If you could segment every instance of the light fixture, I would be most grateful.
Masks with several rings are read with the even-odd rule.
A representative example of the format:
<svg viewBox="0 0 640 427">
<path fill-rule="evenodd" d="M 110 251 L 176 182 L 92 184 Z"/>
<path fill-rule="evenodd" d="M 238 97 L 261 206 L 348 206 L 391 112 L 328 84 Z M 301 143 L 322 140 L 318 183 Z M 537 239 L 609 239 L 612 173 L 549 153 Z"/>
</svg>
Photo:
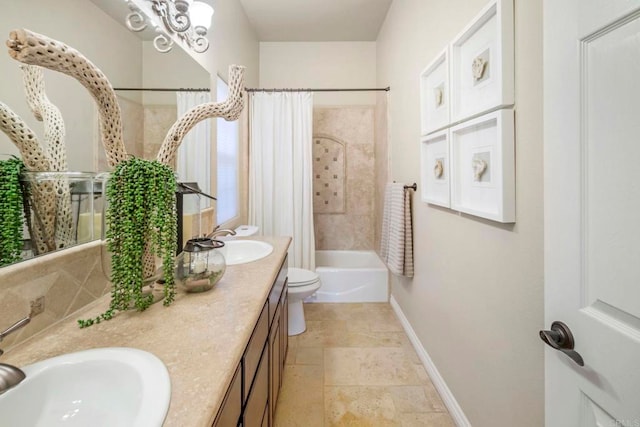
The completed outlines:
<svg viewBox="0 0 640 427">
<path fill-rule="evenodd" d="M 142 0 L 151 4 L 151 9 L 163 22 L 164 30 L 153 24 L 158 34 L 153 41 L 155 49 L 164 53 L 170 51 L 173 45 L 173 41 L 170 36 L 175 34 L 188 46 L 197 53 L 204 53 L 209 48 L 209 42 L 206 37 L 214 11 L 211 6 L 201 1 L 185 0 Z M 131 11 L 126 18 L 126 26 L 132 31 L 138 32 L 144 30 L 147 26 L 144 14 L 137 5 L 127 0 Z"/>
</svg>

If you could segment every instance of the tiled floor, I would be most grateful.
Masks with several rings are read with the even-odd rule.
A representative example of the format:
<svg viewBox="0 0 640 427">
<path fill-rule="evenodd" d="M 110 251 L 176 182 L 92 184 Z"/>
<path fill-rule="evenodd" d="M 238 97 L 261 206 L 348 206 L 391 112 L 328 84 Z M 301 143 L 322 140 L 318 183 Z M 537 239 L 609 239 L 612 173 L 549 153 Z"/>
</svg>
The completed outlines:
<svg viewBox="0 0 640 427">
<path fill-rule="evenodd" d="M 278 402 L 275 421 L 275 427 L 354 426 L 455 427 L 453 422 L 389 304 L 314 304 L 305 304 L 307 332 L 290 338 L 282 389 Z"/>
</svg>

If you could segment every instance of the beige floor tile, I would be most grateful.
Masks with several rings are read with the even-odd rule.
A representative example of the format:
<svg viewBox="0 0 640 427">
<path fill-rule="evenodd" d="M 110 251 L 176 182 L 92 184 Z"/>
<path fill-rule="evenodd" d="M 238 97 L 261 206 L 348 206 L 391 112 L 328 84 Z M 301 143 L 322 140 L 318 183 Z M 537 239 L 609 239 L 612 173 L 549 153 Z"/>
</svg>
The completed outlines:
<svg viewBox="0 0 640 427">
<path fill-rule="evenodd" d="M 324 330 L 322 327 L 322 321 L 318 320 L 306 320 L 306 331 L 301 334 L 296 336 L 297 346 L 300 347 L 322 347 L 324 342 Z"/>
<path fill-rule="evenodd" d="M 412 426 L 429 427 L 454 427 L 453 423 L 441 399 L 430 380 L 418 356 L 389 304 L 328 304 L 315 303 L 304 305 L 308 329 L 302 334 L 289 338 L 289 346 L 282 388 L 276 413 L 275 427 L 351 426 L 358 427 Z"/>
<path fill-rule="evenodd" d="M 391 394 L 385 387 L 325 387 L 325 421 L 327 426 L 369 426 L 373 427 L 400 426 L 400 422 L 398 418 Z"/>
<path fill-rule="evenodd" d="M 308 304 L 304 304 L 304 310 L 305 320 L 307 321 L 312 320 L 310 321 L 317 320 L 322 320 L 324 316 L 324 304 L 306 303 Z"/>
<path fill-rule="evenodd" d="M 446 412 L 446 409 L 434 387 L 431 384 L 427 386 L 402 386 L 388 387 L 393 398 L 394 404 L 398 412 L 403 413 L 443 412 Z"/>
<path fill-rule="evenodd" d="M 302 347 L 298 349 L 295 360 L 295 364 L 302 365 L 323 365 L 323 349 L 319 347 Z"/>
<path fill-rule="evenodd" d="M 431 381 L 430 381 L 425 385 L 424 389 L 426 397 L 429 403 L 434 410 L 435 411 L 443 412 L 447 412 L 447 409 L 445 405 L 435 387 Z"/>
<path fill-rule="evenodd" d="M 325 385 L 419 385 L 424 382 L 418 377 L 415 367 L 407 358 L 401 348 L 325 348 L 324 354 L 325 370 Z"/>
<path fill-rule="evenodd" d="M 397 318 L 394 313 L 384 313 L 371 315 L 369 320 L 369 327 L 371 331 L 378 332 L 390 332 L 394 331 L 397 332 L 404 331 L 401 324 Z"/>
<path fill-rule="evenodd" d="M 400 415 L 401 427 L 455 427 L 455 424 L 448 413 L 406 413 Z"/>
<path fill-rule="evenodd" d="M 319 427 L 324 425 L 324 391 L 321 366 L 307 365 L 285 365 L 283 384 L 279 395 L 274 424 L 278 427 Z"/>
<path fill-rule="evenodd" d="M 293 365 L 297 362 L 296 361 L 297 348 L 293 347 L 290 346 L 287 351 L 285 362 L 286 365 Z"/>
</svg>

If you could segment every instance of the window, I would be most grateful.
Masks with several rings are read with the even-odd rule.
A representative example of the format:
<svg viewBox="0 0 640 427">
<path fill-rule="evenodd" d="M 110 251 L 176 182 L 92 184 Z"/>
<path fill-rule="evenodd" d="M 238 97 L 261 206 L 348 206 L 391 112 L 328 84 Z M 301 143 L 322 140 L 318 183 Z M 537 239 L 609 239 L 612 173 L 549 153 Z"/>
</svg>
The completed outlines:
<svg viewBox="0 0 640 427">
<path fill-rule="evenodd" d="M 217 224 L 222 224 L 232 219 L 238 215 L 239 207 L 238 199 L 239 197 L 239 127 L 238 120 L 230 122 L 218 117 L 217 122 L 217 190 L 216 194 L 217 200 Z M 217 101 L 220 102 L 227 99 L 229 90 L 227 85 L 219 76 L 217 79 Z"/>
</svg>

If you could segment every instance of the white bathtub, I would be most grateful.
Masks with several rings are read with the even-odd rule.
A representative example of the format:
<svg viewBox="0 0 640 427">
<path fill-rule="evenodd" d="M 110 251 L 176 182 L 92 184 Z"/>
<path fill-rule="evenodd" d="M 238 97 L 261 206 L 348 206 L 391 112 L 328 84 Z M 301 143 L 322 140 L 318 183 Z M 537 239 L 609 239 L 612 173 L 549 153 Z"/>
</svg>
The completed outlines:
<svg viewBox="0 0 640 427">
<path fill-rule="evenodd" d="M 315 294 L 308 298 L 305 302 L 346 302 L 350 303 L 365 302 L 388 302 L 388 271 L 386 267 L 374 251 L 318 250 L 316 254 L 316 271 L 320 277 L 321 287 Z"/>
</svg>

